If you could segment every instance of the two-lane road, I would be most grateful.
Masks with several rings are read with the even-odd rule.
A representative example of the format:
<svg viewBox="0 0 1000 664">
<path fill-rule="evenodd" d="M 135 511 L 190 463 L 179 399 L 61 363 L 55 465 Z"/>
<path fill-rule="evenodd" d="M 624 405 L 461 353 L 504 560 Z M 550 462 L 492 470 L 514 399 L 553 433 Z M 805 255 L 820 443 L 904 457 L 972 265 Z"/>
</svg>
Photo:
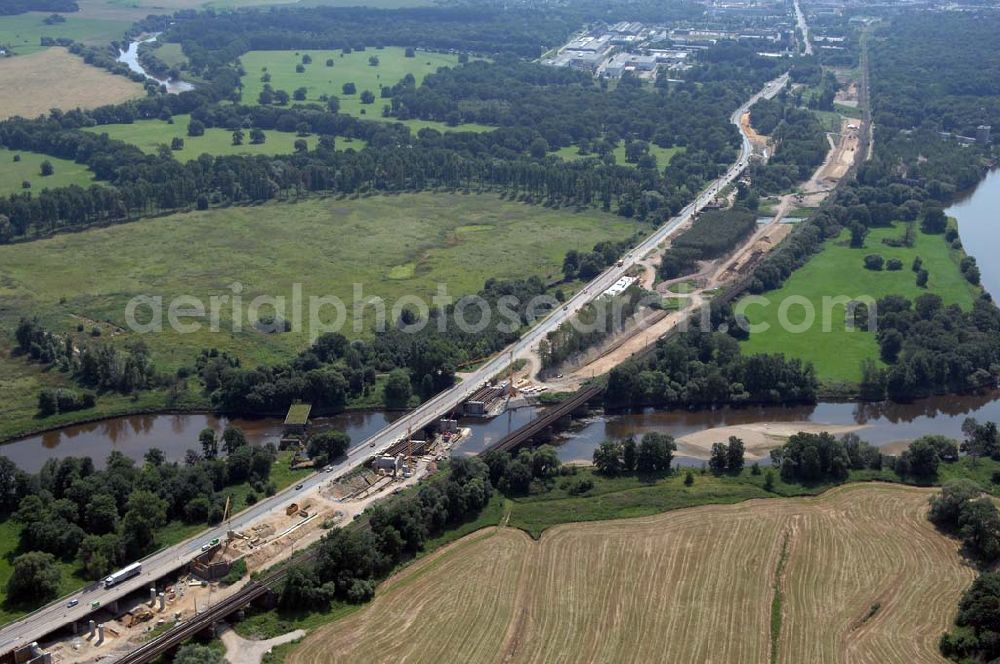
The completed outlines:
<svg viewBox="0 0 1000 664">
<path fill-rule="evenodd" d="M 512 353 L 515 359 L 528 357 L 532 348 L 549 333 L 568 320 L 590 301 L 599 296 L 640 261 L 645 254 L 654 249 L 715 198 L 721 189 L 735 181 L 748 165 L 752 149 L 748 137 L 743 134 L 740 158 L 719 178 L 710 184 L 694 201 L 629 252 L 620 265 L 614 265 L 599 275 L 583 289 L 527 332 L 522 338 L 471 373 L 463 382 L 436 396 L 350 450 L 346 458 L 334 466 L 332 472 L 318 472 L 302 482 L 302 490 L 291 487 L 237 514 L 227 523 L 209 530 L 196 537 L 153 554 L 142 561 L 143 573 L 110 589 L 94 585 L 42 608 L 0 630 L 0 653 L 37 640 L 71 622 L 85 620 L 92 611 L 91 602 L 99 602 L 104 607 L 127 594 L 143 588 L 190 561 L 199 553 L 203 545 L 214 538 L 224 538 L 228 529 L 245 530 L 275 510 L 282 509 L 292 500 L 317 489 L 321 484 L 343 476 L 370 456 L 381 453 L 406 434 L 432 423 L 464 402 L 482 385 L 506 368 Z M 742 114 L 761 97 L 773 97 L 787 83 L 787 74 L 768 84 L 732 115 L 731 120 L 738 128 Z M 78 606 L 68 607 L 69 600 L 78 600 Z"/>
</svg>

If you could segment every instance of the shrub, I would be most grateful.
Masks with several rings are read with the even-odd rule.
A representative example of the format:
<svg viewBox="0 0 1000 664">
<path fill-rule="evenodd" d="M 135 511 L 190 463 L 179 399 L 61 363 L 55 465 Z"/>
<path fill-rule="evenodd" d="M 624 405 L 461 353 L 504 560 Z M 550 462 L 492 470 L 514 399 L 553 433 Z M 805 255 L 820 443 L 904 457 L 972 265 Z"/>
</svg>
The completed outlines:
<svg viewBox="0 0 1000 664">
<path fill-rule="evenodd" d="M 885 262 L 883 257 L 878 254 L 870 254 L 864 257 L 864 267 L 869 270 L 878 271 L 882 270 Z"/>
</svg>

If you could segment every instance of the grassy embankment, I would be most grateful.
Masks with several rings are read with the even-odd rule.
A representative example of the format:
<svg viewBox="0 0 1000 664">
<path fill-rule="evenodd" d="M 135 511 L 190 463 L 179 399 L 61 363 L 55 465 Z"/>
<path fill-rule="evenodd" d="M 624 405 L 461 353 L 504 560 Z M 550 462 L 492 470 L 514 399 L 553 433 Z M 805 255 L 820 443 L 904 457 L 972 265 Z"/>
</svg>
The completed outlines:
<svg viewBox="0 0 1000 664">
<path fill-rule="evenodd" d="M 31 611 L 20 607 L 11 607 L 6 602 L 6 586 L 13 570 L 13 560 L 18 554 L 18 541 L 21 525 L 9 518 L 0 522 L 0 624 L 7 624 Z M 157 543 L 161 549 L 195 536 L 208 527 L 204 524 L 188 524 L 178 521 L 167 523 L 157 532 Z M 272 468 L 270 479 L 279 491 L 291 485 L 311 473 L 310 469 L 293 470 L 288 466 L 293 452 L 281 452 Z M 60 595 L 70 594 L 90 582 L 83 576 L 82 569 L 77 560 L 67 561 L 58 561 L 61 577 Z M 232 509 L 235 514 L 248 506 L 245 499 L 250 490 L 249 482 L 225 488 L 222 493 L 232 495 Z"/>
<path fill-rule="evenodd" d="M 362 300 L 377 295 L 387 300 L 387 312 L 400 295 L 432 297 L 442 283 L 454 297 L 477 292 L 488 278 L 559 277 L 564 253 L 571 248 L 586 250 L 599 240 L 627 238 L 637 228 L 633 222 L 595 211 L 577 213 L 504 201 L 495 196 L 423 193 L 358 199 L 313 198 L 296 204 L 280 203 L 178 214 L 0 248 L 0 334 L 9 339 L 21 316 L 38 316 L 50 330 L 73 334 L 82 323 L 85 336 L 96 323 L 115 344 L 140 338 L 152 351 L 157 368 L 169 372 L 192 364 L 201 349 L 214 347 L 235 353 L 249 366 L 286 360 L 309 344 L 308 330 L 283 334 L 261 334 L 245 321 L 247 303 L 262 293 L 291 299 L 293 283 L 301 283 L 307 323 L 309 296 L 339 296 L 348 307 L 345 333 L 354 338 L 369 333 L 367 323 L 358 334 L 353 329 L 354 283 L 361 284 Z M 177 295 L 189 294 L 206 300 L 213 295 L 231 295 L 233 282 L 243 283 L 244 323 L 241 331 L 233 331 L 231 307 L 223 307 L 221 332 L 176 333 L 168 328 L 163 333 L 125 334 L 125 304 L 137 294 L 161 295 L 165 306 Z M 66 382 L 56 371 L 44 373 L 5 353 L 0 358 L 0 393 L 10 398 L 0 403 L 0 437 L 95 416 L 92 411 L 81 411 L 61 420 L 35 420 L 38 389 Z M 122 397 L 101 396 L 97 410 L 146 409 L 164 406 L 164 395 L 143 395 L 135 404 Z M 323 322 L 335 318 L 330 307 L 321 312 Z M 369 322 L 375 310 L 369 305 L 363 312 Z"/>
<path fill-rule="evenodd" d="M 35 194 L 47 188 L 54 188 L 75 185 L 86 187 L 94 183 L 93 174 L 87 167 L 71 161 L 37 153 L 13 151 L 0 147 L 0 196 L 27 191 L 21 186 L 25 180 L 31 183 L 30 191 Z M 43 161 L 48 161 L 53 165 L 54 173 L 49 176 L 42 176 L 40 170 Z M 14 161 L 14 155 L 20 155 L 20 161 Z"/>
<path fill-rule="evenodd" d="M 968 311 L 980 289 L 968 283 L 957 267 L 964 252 L 952 249 L 941 235 L 926 235 L 917 229 L 914 247 L 891 247 L 882 243 L 882 239 L 902 236 L 902 223 L 889 228 L 872 228 L 863 248 L 850 248 L 848 230 L 838 238 L 828 240 L 823 249 L 789 277 L 781 288 L 764 294 L 770 303 L 766 306 L 753 304 L 746 309 L 747 318 L 754 325 L 766 323 L 771 327 L 765 332 L 754 334 L 742 346 L 744 353 L 781 353 L 813 362 L 820 380 L 827 384 L 857 383 L 861 379 L 861 361 L 870 358 L 881 364 L 877 342 L 874 333 L 845 329 L 843 304 L 830 308 L 830 330 L 823 331 L 824 298 L 844 296 L 851 298 L 870 296 L 876 300 L 887 295 L 900 295 L 912 299 L 924 293 L 934 293 L 940 296 L 945 304 L 957 304 Z M 804 332 L 797 333 L 781 328 L 778 314 L 780 302 L 792 296 L 807 298 L 816 315 L 816 323 Z M 904 265 L 901 271 L 872 271 L 864 268 L 863 261 L 867 254 L 880 254 L 887 260 L 898 257 Z M 911 265 L 918 255 L 929 273 L 928 288 L 917 287 Z M 787 319 L 795 325 L 804 320 L 803 307 L 796 305 L 789 308 Z"/>
<path fill-rule="evenodd" d="M 319 98 L 323 94 L 337 97 L 340 101 L 340 112 L 373 120 L 382 120 L 382 107 L 390 101 L 379 97 L 380 86 L 393 86 L 409 73 L 413 75 L 419 87 L 425 75 L 436 72 L 439 67 L 452 67 L 458 64 L 458 55 L 417 51 L 414 58 L 405 58 L 405 49 L 397 47 L 386 47 L 380 50 L 369 48 L 362 52 L 355 51 L 345 55 L 338 51 L 308 50 L 290 51 L 251 51 L 240 57 L 246 74 L 243 78 L 243 103 L 256 104 L 264 83 L 260 80 L 265 70 L 271 75 L 270 85 L 276 90 L 285 90 L 290 95 L 299 87 L 307 88 L 307 101 L 322 103 Z M 415 132 L 426 126 L 443 131 L 490 131 L 492 127 L 472 123 L 451 127 L 442 122 L 407 120 L 405 124 Z M 373 92 L 376 98 L 373 104 L 362 104 L 360 98 L 364 90 Z M 312 63 L 305 66 L 304 73 L 296 73 L 296 67 L 307 53 L 312 59 Z M 355 82 L 356 94 L 346 96 L 342 90 L 343 84 Z M 379 58 L 379 66 L 369 66 L 369 57 Z M 331 57 L 334 61 L 334 67 L 327 67 L 325 61 Z"/>
<path fill-rule="evenodd" d="M 182 138 L 185 144 L 181 150 L 171 151 L 175 158 L 181 161 L 188 161 L 206 153 L 219 156 L 236 155 L 277 155 L 294 153 L 294 141 L 303 138 L 310 149 L 315 149 L 318 139 L 315 135 L 301 137 L 292 132 L 265 131 L 266 141 L 261 144 L 250 144 L 249 130 L 244 130 L 244 139 L 242 145 L 233 145 L 232 131 L 222 128 L 207 128 L 203 136 L 192 137 L 187 134 L 190 115 L 176 115 L 171 122 L 157 119 L 137 121 L 131 124 L 117 124 L 101 125 L 85 129 L 96 134 L 107 134 L 111 138 L 135 145 L 147 153 L 154 154 L 164 145 L 169 146 L 173 138 Z M 338 150 L 362 150 L 367 145 L 364 140 L 338 137 L 335 144 Z"/>
</svg>

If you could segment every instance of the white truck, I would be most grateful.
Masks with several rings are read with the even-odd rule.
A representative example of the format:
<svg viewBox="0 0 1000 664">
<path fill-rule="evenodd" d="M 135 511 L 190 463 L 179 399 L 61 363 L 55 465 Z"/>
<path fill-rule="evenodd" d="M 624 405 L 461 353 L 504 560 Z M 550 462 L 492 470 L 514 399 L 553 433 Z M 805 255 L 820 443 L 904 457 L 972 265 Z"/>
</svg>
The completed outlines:
<svg viewBox="0 0 1000 664">
<path fill-rule="evenodd" d="M 142 568 L 141 563 L 136 562 L 131 564 L 124 568 L 111 574 L 104 579 L 104 588 L 110 588 L 125 580 L 131 578 L 140 574 Z"/>
</svg>

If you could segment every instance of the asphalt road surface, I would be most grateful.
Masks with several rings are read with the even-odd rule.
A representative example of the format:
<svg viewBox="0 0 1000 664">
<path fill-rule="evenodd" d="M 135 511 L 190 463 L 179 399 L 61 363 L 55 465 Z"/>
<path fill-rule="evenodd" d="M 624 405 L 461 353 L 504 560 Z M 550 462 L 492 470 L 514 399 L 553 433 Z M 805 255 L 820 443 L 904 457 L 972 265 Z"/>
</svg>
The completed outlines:
<svg viewBox="0 0 1000 664">
<path fill-rule="evenodd" d="M 128 594 L 148 586 L 193 559 L 210 539 L 225 537 L 227 530 L 244 530 L 275 510 L 284 509 L 288 503 L 318 489 L 321 484 L 341 477 L 371 456 L 382 452 L 407 434 L 431 423 L 460 405 L 485 383 L 507 367 L 512 353 L 515 359 L 525 358 L 540 341 L 622 277 L 650 251 L 655 248 L 711 201 L 719 191 L 736 180 L 748 164 L 751 153 L 750 140 L 743 134 L 740 157 L 726 173 L 707 187 L 697 198 L 677 215 L 655 231 L 623 258 L 621 265 L 614 265 L 599 275 L 583 289 L 527 332 L 521 339 L 467 376 L 461 383 L 431 399 L 350 450 L 344 460 L 334 465 L 332 472 L 319 472 L 302 481 L 302 490 L 291 487 L 237 514 L 228 522 L 188 540 L 151 555 L 142 560 L 142 573 L 109 589 L 98 583 L 60 599 L 3 628 L 0 632 L 0 653 L 37 640 L 71 622 L 80 620 L 80 628 L 84 629 L 94 601 L 106 606 Z M 741 115 L 761 97 L 774 97 L 787 82 L 787 74 L 771 82 L 733 113 L 731 120 L 739 128 Z M 69 607 L 71 599 L 78 602 L 77 606 Z"/>
</svg>

